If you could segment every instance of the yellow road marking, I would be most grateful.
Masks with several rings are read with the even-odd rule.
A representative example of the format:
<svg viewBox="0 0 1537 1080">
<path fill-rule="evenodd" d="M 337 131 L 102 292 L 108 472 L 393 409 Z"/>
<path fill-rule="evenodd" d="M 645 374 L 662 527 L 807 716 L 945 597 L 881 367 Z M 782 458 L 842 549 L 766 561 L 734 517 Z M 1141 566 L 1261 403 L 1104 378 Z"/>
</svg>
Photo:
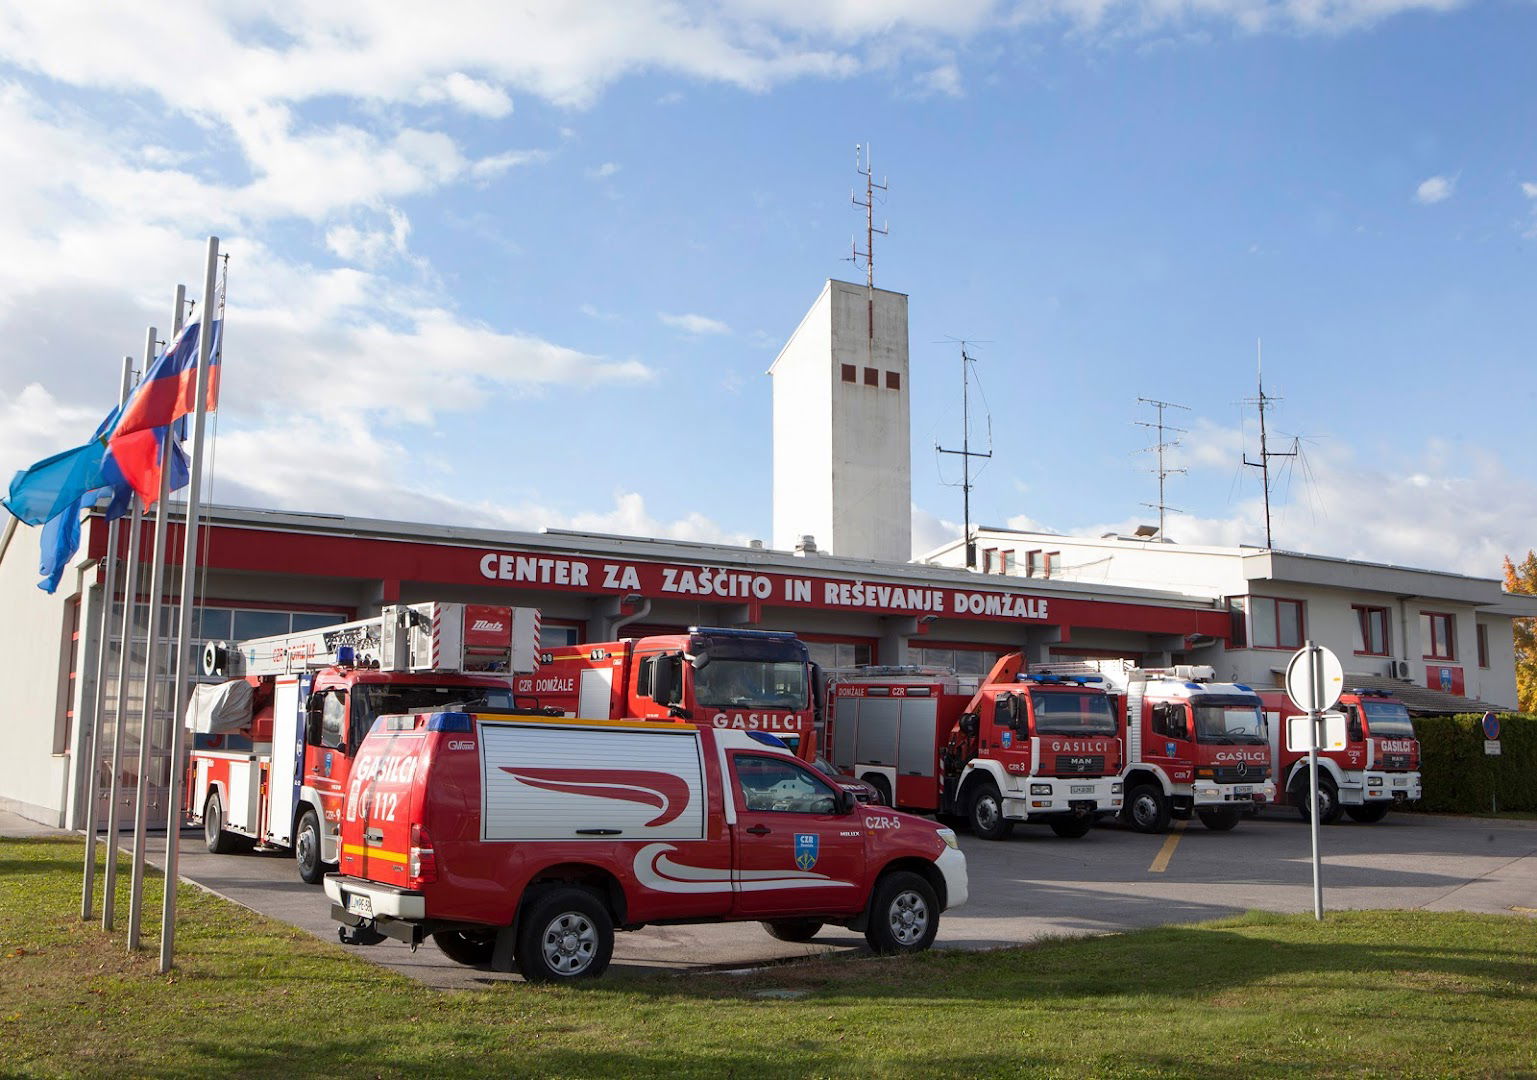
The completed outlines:
<svg viewBox="0 0 1537 1080">
<path fill-rule="evenodd" d="M 1158 873 L 1165 872 L 1187 823 L 1182 820 L 1174 823 L 1161 848 L 1149 868 L 1149 872 Z"/>
</svg>

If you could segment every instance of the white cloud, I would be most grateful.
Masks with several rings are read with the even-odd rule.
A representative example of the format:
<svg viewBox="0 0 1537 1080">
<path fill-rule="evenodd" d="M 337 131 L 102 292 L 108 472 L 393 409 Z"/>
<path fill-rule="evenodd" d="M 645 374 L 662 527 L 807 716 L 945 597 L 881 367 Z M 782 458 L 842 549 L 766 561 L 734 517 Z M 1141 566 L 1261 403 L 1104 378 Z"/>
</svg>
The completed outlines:
<svg viewBox="0 0 1537 1080">
<path fill-rule="evenodd" d="M 946 63 L 918 76 L 916 80 L 919 87 L 928 93 L 955 98 L 964 97 L 964 90 L 958 65 L 951 63 Z"/>
<path fill-rule="evenodd" d="M 1416 189 L 1415 198 L 1418 203 L 1425 205 L 1431 205 L 1446 200 L 1454 193 L 1456 178 L 1437 175 L 1428 178 L 1420 183 Z"/>
<path fill-rule="evenodd" d="M 511 113 L 513 108 L 511 99 L 501 87 L 480 81 L 460 72 L 452 72 L 441 79 L 424 84 L 417 92 L 417 100 L 427 103 L 445 102 L 453 104 L 468 112 L 493 119 L 505 117 Z"/>
<path fill-rule="evenodd" d="M 658 313 L 659 320 L 666 325 L 693 335 L 707 335 L 730 334 L 730 327 L 721 321 L 698 314 L 678 314 Z"/>
<path fill-rule="evenodd" d="M 598 166 L 592 167 L 585 170 L 586 176 L 591 179 L 604 179 L 613 176 L 620 170 L 620 166 L 613 162 L 606 162 Z"/>
<path fill-rule="evenodd" d="M 385 212 L 388 222 L 388 228 L 372 228 L 349 225 L 337 225 L 328 230 L 325 236 L 326 246 L 342 259 L 368 267 L 375 266 L 389 256 L 406 254 L 411 225 L 407 216 L 396 208 L 388 207 Z"/>
<path fill-rule="evenodd" d="M 1523 194 L 1530 199 L 1537 199 L 1537 183 L 1529 182 L 1522 182 L 1521 187 Z"/>
</svg>

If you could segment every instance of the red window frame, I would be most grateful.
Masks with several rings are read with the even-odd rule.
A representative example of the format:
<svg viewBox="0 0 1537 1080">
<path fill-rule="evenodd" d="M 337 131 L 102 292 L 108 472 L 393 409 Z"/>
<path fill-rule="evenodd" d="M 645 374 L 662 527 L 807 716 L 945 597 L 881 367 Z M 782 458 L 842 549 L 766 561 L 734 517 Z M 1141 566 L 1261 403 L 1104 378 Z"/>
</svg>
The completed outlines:
<svg viewBox="0 0 1537 1080">
<path fill-rule="evenodd" d="M 1478 666 L 1486 669 L 1490 667 L 1488 640 L 1488 624 L 1476 624 L 1475 630 L 1476 634 L 1477 660 Z"/>
<path fill-rule="evenodd" d="M 1429 611 L 1420 611 L 1424 651 L 1421 658 L 1427 659 L 1451 661 L 1456 660 L 1455 617 L 1452 613 Z M 1437 630 L 1438 625 L 1443 627 L 1442 631 Z"/>
<path fill-rule="evenodd" d="M 1249 648 L 1291 651 L 1301 647 L 1306 638 L 1306 611 L 1304 601 L 1291 598 L 1252 595 L 1248 598 Z M 1256 629 L 1258 622 L 1258 607 L 1263 602 L 1273 603 L 1271 632 L 1275 644 L 1260 643 Z M 1282 638 L 1281 605 L 1293 605 L 1297 612 L 1297 638 L 1295 642 L 1288 642 Z"/>
<path fill-rule="evenodd" d="M 1352 605 L 1353 610 L 1356 616 L 1361 636 L 1362 648 L 1354 650 L 1354 655 L 1379 656 L 1391 656 L 1391 639 L 1388 608 L 1365 605 Z M 1373 615 L 1381 615 L 1381 649 L 1372 649 L 1369 617 Z"/>
</svg>

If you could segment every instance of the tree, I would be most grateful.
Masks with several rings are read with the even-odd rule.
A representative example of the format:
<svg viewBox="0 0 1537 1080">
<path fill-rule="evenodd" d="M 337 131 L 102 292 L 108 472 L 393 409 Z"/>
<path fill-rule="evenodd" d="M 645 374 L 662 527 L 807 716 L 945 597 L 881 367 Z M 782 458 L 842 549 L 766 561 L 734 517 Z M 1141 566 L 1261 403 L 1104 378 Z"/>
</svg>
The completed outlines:
<svg viewBox="0 0 1537 1080">
<path fill-rule="evenodd" d="M 1537 619 L 1529 618 L 1512 619 L 1514 643 L 1518 705 L 1524 713 L 1537 713 Z M 1518 566 L 1507 556 L 1504 560 L 1504 587 L 1507 592 L 1537 595 L 1537 554 L 1530 550 Z"/>
</svg>

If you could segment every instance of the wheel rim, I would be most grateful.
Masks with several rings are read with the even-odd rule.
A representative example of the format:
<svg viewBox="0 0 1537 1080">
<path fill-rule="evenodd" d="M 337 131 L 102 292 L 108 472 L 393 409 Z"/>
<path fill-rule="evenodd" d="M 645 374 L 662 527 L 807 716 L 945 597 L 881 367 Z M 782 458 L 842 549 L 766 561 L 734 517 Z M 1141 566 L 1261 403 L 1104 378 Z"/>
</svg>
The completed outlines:
<svg viewBox="0 0 1537 1080">
<path fill-rule="evenodd" d="M 302 870 L 307 873 L 312 871 L 318 859 L 318 838 L 312 825 L 307 819 L 305 824 L 301 826 L 296 843 L 296 852 L 297 860 Z"/>
<path fill-rule="evenodd" d="M 205 840 L 210 843 L 216 842 L 222 829 L 221 811 L 217 801 L 212 801 L 205 811 Z"/>
<path fill-rule="evenodd" d="M 1001 816 L 996 799 L 990 794 L 984 794 L 977 799 L 974 811 L 975 824 L 984 831 L 992 831 L 997 827 Z"/>
<path fill-rule="evenodd" d="M 581 913 L 569 912 L 556 917 L 548 924 L 542 938 L 542 953 L 547 966 L 560 975 L 577 975 L 592 965 L 598 946 L 597 928 L 591 920 Z"/>
<path fill-rule="evenodd" d="M 1132 804 L 1132 814 L 1134 822 L 1139 826 L 1150 828 L 1156 825 L 1159 816 L 1157 803 L 1155 799 L 1149 795 L 1144 794 L 1136 797 Z"/>
<path fill-rule="evenodd" d="M 923 897 L 914 890 L 904 890 L 893 899 L 889 909 L 888 921 L 892 937 L 901 945 L 908 946 L 919 942 L 927 932 L 930 918 L 928 907 Z"/>
</svg>

